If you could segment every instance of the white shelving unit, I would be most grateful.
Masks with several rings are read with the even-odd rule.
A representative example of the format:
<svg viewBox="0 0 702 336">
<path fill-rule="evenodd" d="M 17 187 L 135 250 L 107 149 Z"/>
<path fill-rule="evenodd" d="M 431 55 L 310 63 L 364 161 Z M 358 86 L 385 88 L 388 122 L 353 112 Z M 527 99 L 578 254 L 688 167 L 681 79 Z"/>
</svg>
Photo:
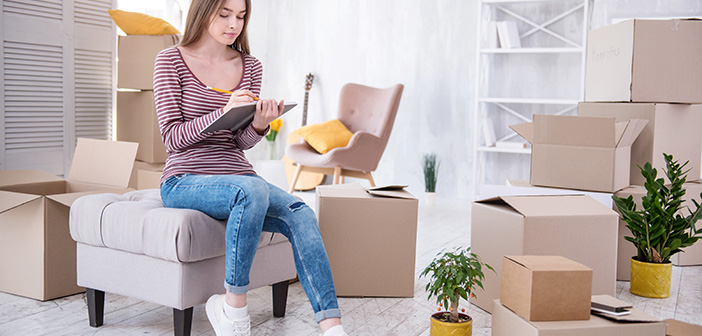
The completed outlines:
<svg viewBox="0 0 702 336">
<path fill-rule="evenodd" d="M 502 184 L 509 178 L 528 179 L 529 161 L 530 148 L 504 148 L 484 145 L 483 128 L 484 119 L 491 118 L 497 141 L 523 141 L 508 125 L 531 121 L 533 114 L 575 115 L 578 102 L 584 99 L 585 66 L 587 33 L 589 26 L 589 15 L 593 0 L 480 0 L 476 63 L 476 71 L 473 158 L 474 186 L 473 195 L 478 196 L 480 186 L 484 184 Z M 522 48 L 501 48 L 485 38 L 497 36 L 494 25 L 488 23 L 495 21 L 516 21 Z"/>
</svg>

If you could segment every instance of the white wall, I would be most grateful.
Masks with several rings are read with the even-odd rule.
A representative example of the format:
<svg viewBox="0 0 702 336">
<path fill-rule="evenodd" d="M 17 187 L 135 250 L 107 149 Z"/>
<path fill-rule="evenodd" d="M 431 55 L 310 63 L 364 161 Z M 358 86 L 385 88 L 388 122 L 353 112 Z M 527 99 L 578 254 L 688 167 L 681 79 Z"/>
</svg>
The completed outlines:
<svg viewBox="0 0 702 336">
<path fill-rule="evenodd" d="M 311 91 L 308 124 L 335 118 L 338 92 L 344 83 L 355 82 L 378 87 L 386 87 L 396 83 L 404 83 L 405 89 L 391 139 L 378 169 L 374 175 L 377 184 L 401 183 L 410 185 L 410 191 L 419 196 L 423 191 L 421 157 L 424 153 L 435 152 L 441 161 L 440 173 L 437 190 L 440 197 L 472 198 L 472 120 L 474 105 L 475 34 L 478 0 L 411 1 L 407 0 L 253 0 L 252 20 L 249 27 L 252 51 L 264 64 L 263 96 L 296 101 L 302 105 L 305 75 L 311 71 L 316 77 Z M 702 0 L 597 0 L 593 6 L 592 27 L 599 27 L 618 17 L 688 16 L 702 16 Z M 499 169 L 514 171 L 516 175 L 528 174 L 528 159 L 519 161 L 503 160 Z M 302 107 L 284 117 L 283 135 L 300 126 Z M 263 157 L 264 149 L 258 148 L 249 153 L 251 160 Z M 282 154 L 285 140 L 283 136 L 277 143 Z"/>
</svg>

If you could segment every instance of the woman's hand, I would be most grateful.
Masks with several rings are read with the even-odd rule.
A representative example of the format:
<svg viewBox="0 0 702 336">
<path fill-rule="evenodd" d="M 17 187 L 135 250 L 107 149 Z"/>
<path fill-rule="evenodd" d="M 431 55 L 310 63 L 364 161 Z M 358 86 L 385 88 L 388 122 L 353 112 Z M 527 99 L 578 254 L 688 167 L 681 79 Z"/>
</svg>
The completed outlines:
<svg viewBox="0 0 702 336">
<path fill-rule="evenodd" d="M 238 90 L 233 93 L 230 97 L 228 102 L 224 108 L 224 112 L 225 112 L 234 107 L 237 106 L 253 102 L 255 101 L 256 97 L 254 93 L 248 90 Z"/>
<path fill-rule="evenodd" d="M 263 135 L 269 123 L 279 117 L 284 109 L 284 102 L 282 99 L 279 103 L 272 99 L 263 99 L 259 100 L 256 106 L 256 112 L 253 120 L 251 125 L 254 129 L 259 135 Z"/>
</svg>

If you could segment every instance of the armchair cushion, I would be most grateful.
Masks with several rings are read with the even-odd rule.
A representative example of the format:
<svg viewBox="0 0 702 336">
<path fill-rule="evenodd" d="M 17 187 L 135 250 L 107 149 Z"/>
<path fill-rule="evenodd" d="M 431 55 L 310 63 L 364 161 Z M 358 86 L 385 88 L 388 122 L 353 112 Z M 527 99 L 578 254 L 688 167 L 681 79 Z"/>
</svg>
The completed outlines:
<svg viewBox="0 0 702 336">
<path fill-rule="evenodd" d="M 141 13 L 112 9 L 108 10 L 109 14 L 117 26 L 128 35 L 164 35 L 181 34 L 178 30 L 170 24 L 162 19 Z"/>
<path fill-rule="evenodd" d="M 335 119 L 322 123 L 305 126 L 295 131 L 302 136 L 309 145 L 322 155 L 337 147 L 345 147 L 353 135 L 343 123 L 339 119 Z"/>
</svg>

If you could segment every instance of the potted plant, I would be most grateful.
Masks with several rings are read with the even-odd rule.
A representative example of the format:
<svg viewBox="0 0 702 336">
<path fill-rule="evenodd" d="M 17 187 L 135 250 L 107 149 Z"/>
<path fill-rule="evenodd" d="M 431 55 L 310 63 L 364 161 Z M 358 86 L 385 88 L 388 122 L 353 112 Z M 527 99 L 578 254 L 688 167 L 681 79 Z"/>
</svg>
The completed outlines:
<svg viewBox="0 0 702 336">
<path fill-rule="evenodd" d="M 482 282 L 484 278 L 483 267 L 494 270 L 491 266 L 483 263 L 478 255 L 470 252 L 470 247 L 464 249 L 459 247 L 449 251 L 443 249 L 419 276 L 429 276 L 429 282 L 425 288 L 428 293 L 428 299 L 434 297 L 439 307 L 439 312 L 431 315 L 431 322 L 430 335 L 434 336 L 445 335 L 463 336 L 472 334 L 472 318 L 466 314 L 459 313 L 459 303 L 460 297 L 467 301 L 469 297 L 475 297 L 474 292 L 476 288 L 483 288 Z M 448 310 L 443 312 L 441 307 Z M 465 308 L 460 310 L 465 313 Z"/>
<path fill-rule="evenodd" d="M 436 186 L 438 174 L 439 162 L 437 161 L 436 154 L 425 154 L 422 159 L 422 163 L 425 185 L 425 199 L 427 204 L 431 205 L 435 204 L 436 194 Z"/>
<path fill-rule="evenodd" d="M 685 168 L 689 161 L 682 164 L 673 159 L 672 155 L 663 154 L 666 164 L 664 173 L 670 183 L 668 185 L 663 178 L 657 178 L 657 172 L 650 163 L 646 163 L 643 168 L 639 167 L 645 180 L 646 195 L 642 197 L 641 207 L 638 211 L 632 196 L 627 198 L 613 197 L 615 204 L 632 235 L 624 238 L 634 244 L 637 249 L 637 255 L 631 258 L 631 275 L 630 292 L 636 295 L 655 298 L 665 298 L 670 296 L 670 289 L 672 266 L 669 258 L 683 249 L 693 244 L 701 237 L 702 229 L 696 229 L 695 224 L 702 216 L 699 202 L 692 200 L 695 209 L 683 206 L 685 192 L 684 185 L 688 172 Z M 683 214 L 683 208 L 687 209 L 688 215 Z"/>
</svg>

